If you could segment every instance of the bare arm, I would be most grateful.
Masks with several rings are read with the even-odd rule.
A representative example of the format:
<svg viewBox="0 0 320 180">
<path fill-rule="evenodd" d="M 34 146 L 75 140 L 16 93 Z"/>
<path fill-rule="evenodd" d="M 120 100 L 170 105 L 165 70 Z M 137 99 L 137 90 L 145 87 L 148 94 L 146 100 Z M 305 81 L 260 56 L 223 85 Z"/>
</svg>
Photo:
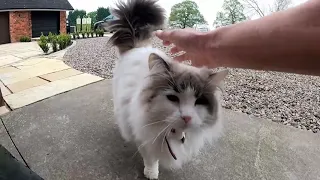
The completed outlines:
<svg viewBox="0 0 320 180">
<path fill-rule="evenodd" d="M 319 19 L 320 15 L 320 0 L 311 0 L 306 3 L 291 9 L 273 14 L 257 20 L 249 21 L 221 28 L 216 31 L 209 32 L 206 38 L 210 40 L 208 46 L 211 50 L 216 65 L 228 67 L 256 69 L 261 70 L 269 70 L 289 72 L 316 75 L 320 75 L 320 23 Z"/>
<path fill-rule="evenodd" d="M 187 53 L 175 59 L 182 60 L 191 59 L 196 66 L 205 65 L 213 68 L 219 66 L 235 68 L 240 68 L 277 71 L 316 75 L 320 75 L 320 0 L 309 0 L 308 2 L 293 8 L 280 12 L 275 13 L 260 19 L 244 22 L 220 28 L 205 34 L 187 30 L 180 30 L 160 32 L 156 34 L 160 39 L 164 40 L 165 45 L 172 43 L 176 45 L 171 50 L 172 54 L 182 50 Z"/>
</svg>

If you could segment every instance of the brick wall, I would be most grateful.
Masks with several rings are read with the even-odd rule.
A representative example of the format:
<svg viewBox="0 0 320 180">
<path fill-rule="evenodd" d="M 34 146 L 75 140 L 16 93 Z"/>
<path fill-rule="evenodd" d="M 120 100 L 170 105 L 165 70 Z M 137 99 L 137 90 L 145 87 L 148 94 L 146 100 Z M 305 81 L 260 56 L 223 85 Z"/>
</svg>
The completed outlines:
<svg viewBox="0 0 320 180">
<path fill-rule="evenodd" d="M 31 16 L 31 12 L 25 11 L 11 11 L 9 15 L 9 22 L 10 34 L 11 42 L 19 42 L 21 36 L 27 36 L 31 37 L 32 35 L 32 29 Z"/>
<path fill-rule="evenodd" d="M 60 33 L 66 33 L 66 11 L 60 11 Z"/>
</svg>

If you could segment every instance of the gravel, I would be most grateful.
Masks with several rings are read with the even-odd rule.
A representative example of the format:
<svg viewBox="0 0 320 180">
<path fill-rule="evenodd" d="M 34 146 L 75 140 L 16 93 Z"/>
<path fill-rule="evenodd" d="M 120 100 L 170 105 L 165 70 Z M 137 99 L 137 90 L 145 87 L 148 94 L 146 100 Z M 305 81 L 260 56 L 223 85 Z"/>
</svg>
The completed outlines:
<svg viewBox="0 0 320 180">
<path fill-rule="evenodd" d="M 229 69 L 230 73 L 226 80 L 226 92 L 223 103 L 224 108 L 245 113 L 251 115 L 262 118 L 270 119 L 275 122 L 294 127 L 310 131 L 316 133 L 320 132 L 320 77 L 273 72 L 237 69 Z M 106 78 L 112 78 L 112 70 L 114 66 L 114 62 L 117 58 L 116 49 L 107 44 L 108 36 L 101 38 L 95 38 L 91 39 L 77 40 L 77 44 L 73 48 L 69 49 L 64 58 L 66 63 L 78 70 L 100 76 Z M 168 48 L 162 46 L 160 40 L 154 39 L 153 45 L 168 53 Z"/>
<path fill-rule="evenodd" d="M 114 60 L 117 59 L 117 56 L 115 47 L 111 47 L 107 42 L 109 38 L 107 37 L 102 37 L 98 38 L 94 38 L 84 39 L 77 40 L 76 45 L 68 50 L 64 56 L 65 63 L 74 68 L 80 71 L 96 75 L 105 78 L 112 78 L 112 69 L 114 68 L 115 62 Z"/>
</svg>

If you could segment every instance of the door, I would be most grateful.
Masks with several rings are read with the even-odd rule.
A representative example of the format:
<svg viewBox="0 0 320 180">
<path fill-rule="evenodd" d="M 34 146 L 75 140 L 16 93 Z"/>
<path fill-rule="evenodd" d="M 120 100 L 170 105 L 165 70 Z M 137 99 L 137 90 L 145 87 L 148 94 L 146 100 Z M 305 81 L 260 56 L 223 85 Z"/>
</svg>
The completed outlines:
<svg viewBox="0 0 320 180">
<path fill-rule="evenodd" d="M 33 11 L 32 13 L 31 11 L 32 29 L 32 37 L 40 37 L 42 32 L 44 35 L 48 35 L 49 33 L 50 32 L 54 34 L 59 34 L 60 28 L 60 12 L 58 11 Z"/>
<path fill-rule="evenodd" d="M 10 41 L 9 24 L 9 13 L 7 12 L 0 12 L 0 44 L 9 43 Z"/>
</svg>

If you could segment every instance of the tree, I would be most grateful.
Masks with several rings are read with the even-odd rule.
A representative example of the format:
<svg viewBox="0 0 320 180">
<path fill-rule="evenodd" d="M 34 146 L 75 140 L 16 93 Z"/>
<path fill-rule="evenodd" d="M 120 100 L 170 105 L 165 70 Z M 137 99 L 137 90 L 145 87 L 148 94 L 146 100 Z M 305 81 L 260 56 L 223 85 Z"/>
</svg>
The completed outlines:
<svg viewBox="0 0 320 180">
<path fill-rule="evenodd" d="M 96 21 L 100 21 L 104 19 L 106 17 L 110 15 L 110 13 L 109 8 L 99 7 L 97 10 Z"/>
<path fill-rule="evenodd" d="M 243 0 L 245 7 L 248 9 L 249 13 L 253 12 L 253 15 L 256 15 L 260 17 L 263 17 L 268 14 L 275 12 L 284 10 L 288 8 L 292 3 L 292 1 L 290 0 L 274 0 L 273 6 L 269 4 L 269 11 L 266 11 L 263 7 L 259 2 L 258 0 Z M 251 15 L 252 17 L 252 14 Z"/>
<path fill-rule="evenodd" d="M 237 0 L 224 0 L 223 7 L 223 11 L 217 13 L 216 18 L 213 25 L 217 27 L 224 26 L 237 23 L 242 21 L 246 20 L 246 17 L 243 12 L 244 10 L 244 6 Z"/>
<path fill-rule="evenodd" d="M 79 10 L 77 9 L 69 13 L 68 18 L 68 19 L 70 26 L 75 26 L 76 24 L 76 20 L 78 17 L 79 15 L 81 19 L 82 18 L 84 18 L 82 17 L 86 15 L 86 11 L 84 10 Z"/>
<path fill-rule="evenodd" d="M 169 20 L 170 25 L 179 27 L 181 28 L 192 27 L 196 24 L 202 23 L 206 23 L 206 22 L 203 16 L 200 12 L 196 3 L 190 0 L 186 0 L 182 2 L 174 5 L 171 9 Z"/>
<path fill-rule="evenodd" d="M 90 12 L 86 15 L 91 18 L 91 27 L 92 27 L 95 25 L 93 24 L 97 22 L 96 18 L 97 14 L 97 11 L 94 11 Z"/>
</svg>

